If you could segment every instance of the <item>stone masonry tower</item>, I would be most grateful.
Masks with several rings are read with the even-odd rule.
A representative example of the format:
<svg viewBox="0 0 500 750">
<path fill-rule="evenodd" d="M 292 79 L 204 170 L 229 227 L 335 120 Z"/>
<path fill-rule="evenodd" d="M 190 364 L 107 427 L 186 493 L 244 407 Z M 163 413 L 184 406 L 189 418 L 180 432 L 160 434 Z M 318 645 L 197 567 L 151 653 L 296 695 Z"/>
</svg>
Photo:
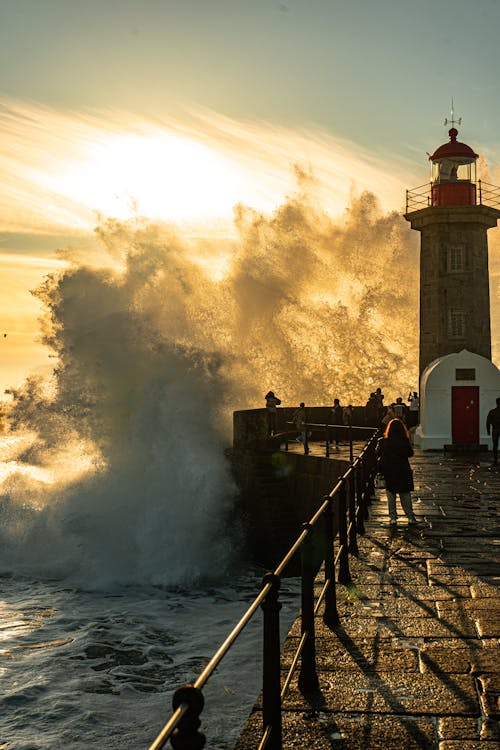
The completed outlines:
<svg viewBox="0 0 500 750">
<path fill-rule="evenodd" d="M 491 360 L 491 344 L 487 230 L 496 226 L 500 214 L 499 189 L 476 180 L 476 166 L 477 154 L 466 144 L 459 142 L 452 111 L 450 141 L 439 147 L 429 158 L 432 164 L 431 183 L 407 192 L 406 218 L 421 235 L 420 272 L 420 331 L 419 376 L 429 363 L 437 358 L 466 349 Z"/>
</svg>

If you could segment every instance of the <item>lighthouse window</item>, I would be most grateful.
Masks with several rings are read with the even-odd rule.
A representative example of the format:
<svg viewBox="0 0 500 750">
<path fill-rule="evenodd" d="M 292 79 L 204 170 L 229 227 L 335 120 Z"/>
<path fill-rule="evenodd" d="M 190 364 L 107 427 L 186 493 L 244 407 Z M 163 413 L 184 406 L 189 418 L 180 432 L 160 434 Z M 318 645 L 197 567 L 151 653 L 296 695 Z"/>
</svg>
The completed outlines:
<svg viewBox="0 0 500 750">
<path fill-rule="evenodd" d="M 453 309 L 449 311 L 449 338 L 458 339 L 465 338 L 466 332 L 466 316 L 465 311 Z"/>
<path fill-rule="evenodd" d="M 465 267 L 465 250 L 463 246 L 458 245 L 456 246 L 450 246 L 448 254 L 448 271 L 452 272 L 463 271 Z"/>
</svg>

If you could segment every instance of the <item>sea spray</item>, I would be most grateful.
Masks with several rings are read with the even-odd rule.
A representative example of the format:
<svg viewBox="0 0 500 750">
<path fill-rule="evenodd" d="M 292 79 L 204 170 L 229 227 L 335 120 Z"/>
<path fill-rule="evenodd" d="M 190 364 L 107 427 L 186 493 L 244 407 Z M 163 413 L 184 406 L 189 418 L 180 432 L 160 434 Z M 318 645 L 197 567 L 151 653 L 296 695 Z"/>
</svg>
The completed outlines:
<svg viewBox="0 0 500 750">
<path fill-rule="evenodd" d="M 75 259 L 65 271 L 50 275 L 35 293 L 46 307 L 41 334 L 58 359 L 50 388 L 33 377 L 18 394 L 11 416 L 14 429 L 36 431 L 37 439 L 24 459 L 53 470 L 56 481 L 43 484 L 15 474 L 4 489 L 8 497 L 1 532 L 4 564 L 12 563 L 40 574 L 74 577 L 88 585 L 146 582 L 174 585 L 213 575 L 223 569 L 232 543 L 224 522 L 236 493 L 223 450 L 230 440 L 230 416 L 233 409 L 260 406 L 266 389 L 273 387 L 285 403 L 328 403 L 336 396 L 360 404 L 377 385 L 403 395 L 416 381 L 418 291 L 413 280 L 417 254 L 416 243 L 398 213 L 383 215 L 373 194 L 355 195 L 342 220 L 333 220 L 315 204 L 313 185 L 304 185 L 269 217 L 240 205 L 235 211 L 236 239 L 216 245 L 180 236 L 173 228 L 138 220 L 126 222 L 103 220 L 96 231 L 103 258 L 102 266 L 89 266 Z M 75 473 L 71 475 L 71 455 L 75 456 Z"/>
</svg>

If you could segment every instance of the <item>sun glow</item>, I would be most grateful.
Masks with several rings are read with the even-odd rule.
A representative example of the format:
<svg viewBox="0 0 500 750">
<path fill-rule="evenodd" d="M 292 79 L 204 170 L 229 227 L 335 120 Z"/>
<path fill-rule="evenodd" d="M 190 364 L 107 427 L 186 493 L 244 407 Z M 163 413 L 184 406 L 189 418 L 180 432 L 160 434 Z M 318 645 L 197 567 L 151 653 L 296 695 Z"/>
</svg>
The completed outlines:
<svg viewBox="0 0 500 750">
<path fill-rule="evenodd" d="M 85 157 L 58 173 L 46 175 L 47 188 L 102 214 L 120 219 L 127 219 L 134 215 L 179 221 L 187 221 L 215 216 L 229 217 L 240 195 L 246 192 L 244 176 L 235 164 L 211 148 L 184 137 L 166 133 L 161 135 L 108 135 L 102 142 L 89 145 Z"/>
<path fill-rule="evenodd" d="M 316 200 L 328 210 L 340 216 L 350 200 L 350 192 L 377 189 L 391 208 L 400 203 L 405 182 L 402 169 L 387 173 L 386 161 L 319 130 L 295 131 L 265 122 L 240 122 L 206 110 L 187 113 L 184 118 L 145 119 L 133 114 L 111 110 L 100 112 L 64 112 L 10 100 L 0 100 L 0 179 L 5 188 L 0 203 L 0 227 L 3 231 L 61 233 L 70 228 L 73 234 L 91 232 L 96 224 L 96 213 L 123 220 L 137 216 L 177 223 L 208 226 L 218 231 L 223 224 L 227 236 L 236 204 L 243 203 L 259 211 L 271 212 L 290 194 L 297 190 L 297 174 L 308 182 L 308 190 L 314 189 Z"/>
</svg>

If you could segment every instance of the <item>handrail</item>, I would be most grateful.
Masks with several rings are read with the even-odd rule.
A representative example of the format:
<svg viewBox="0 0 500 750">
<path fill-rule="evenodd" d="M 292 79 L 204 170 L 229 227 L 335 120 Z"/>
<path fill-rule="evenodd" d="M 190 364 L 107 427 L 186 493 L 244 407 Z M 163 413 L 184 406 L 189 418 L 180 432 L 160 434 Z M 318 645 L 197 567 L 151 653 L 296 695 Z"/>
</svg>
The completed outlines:
<svg viewBox="0 0 500 750">
<path fill-rule="evenodd" d="M 427 207 L 431 204 L 431 187 L 432 183 L 428 182 L 423 185 L 418 186 L 410 190 L 406 190 L 406 209 L 405 213 Z"/>
<path fill-rule="evenodd" d="M 350 423 L 303 423 L 304 431 L 297 428 L 293 430 L 288 430 L 281 434 L 280 437 L 284 435 L 285 451 L 288 451 L 290 441 L 289 436 L 292 435 L 304 433 L 304 440 L 303 445 L 305 454 L 309 454 L 309 428 L 324 430 L 326 434 L 325 447 L 325 456 L 329 458 L 332 433 L 332 429 L 347 431 L 347 438 L 349 442 L 350 454 L 350 461 L 354 461 L 353 450 L 353 432 L 364 432 L 369 431 L 375 433 L 379 428 L 368 425 L 366 426 L 355 426 Z M 285 423 L 287 425 L 297 424 L 294 421 L 290 420 Z"/>
<path fill-rule="evenodd" d="M 433 202 L 432 197 L 432 188 L 435 183 L 429 182 L 406 191 L 406 214 L 431 206 Z M 485 182 L 480 179 L 470 184 L 477 185 L 477 189 L 475 198 L 474 205 L 480 205 L 500 208 L 500 187 Z M 449 183 L 453 185 L 458 183 Z"/>
<path fill-rule="evenodd" d="M 204 700 L 201 691 L 219 664 L 260 606 L 263 611 L 263 629 L 264 651 L 262 699 L 263 705 L 263 735 L 258 746 L 259 750 L 282 750 L 281 707 L 300 659 L 299 689 L 305 692 L 318 688 L 316 668 L 314 618 L 323 602 L 325 606 L 323 619 L 330 628 L 338 625 L 339 619 L 336 604 L 335 566 L 339 563 L 338 581 L 345 582 L 351 581 L 348 558 L 349 554 L 357 555 L 357 533 L 364 534 L 364 521 L 368 516 L 368 506 L 374 491 L 374 479 L 376 472 L 376 447 L 377 434 L 373 434 L 359 455 L 354 459 L 322 503 L 273 572 L 265 573 L 261 590 L 193 684 L 179 687 L 173 695 L 173 713 L 148 750 L 161 750 L 169 739 L 174 749 L 199 750 L 205 746 L 205 736 L 199 730 Z M 278 600 L 281 575 L 294 556 L 300 549 L 302 566 L 301 638 L 289 671 L 281 687 L 281 653 L 279 623 L 280 604 Z M 314 559 L 309 542 L 318 529 L 321 519 L 325 542 L 322 562 Z M 315 606 L 314 599 L 314 582 L 318 571 L 323 564 L 325 583 Z M 333 523 L 333 500 L 339 503 L 339 529 L 335 531 Z M 334 540 L 338 533 L 340 545 L 336 555 L 334 549 Z"/>
<path fill-rule="evenodd" d="M 478 180 L 479 190 L 479 203 L 483 205 L 493 205 L 493 207 L 500 207 L 500 187 L 487 183 L 481 180 Z"/>
</svg>

